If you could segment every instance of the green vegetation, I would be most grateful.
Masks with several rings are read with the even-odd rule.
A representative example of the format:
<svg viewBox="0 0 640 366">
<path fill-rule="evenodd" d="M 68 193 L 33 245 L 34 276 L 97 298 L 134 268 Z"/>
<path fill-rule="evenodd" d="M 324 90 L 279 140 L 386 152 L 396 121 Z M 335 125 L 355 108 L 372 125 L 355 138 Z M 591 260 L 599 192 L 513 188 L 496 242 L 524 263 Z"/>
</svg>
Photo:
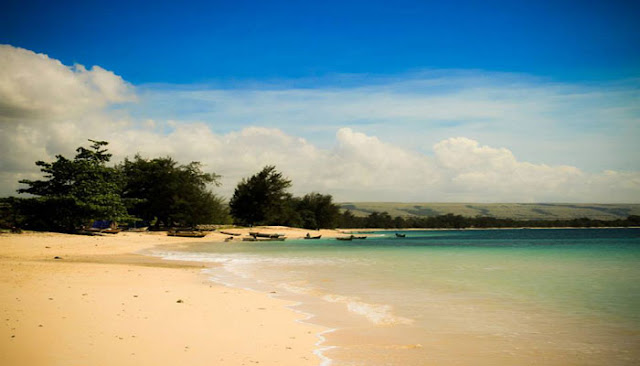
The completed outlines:
<svg viewBox="0 0 640 366">
<path fill-rule="evenodd" d="M 266 166 L 261 171 L 247 179 L 243 179 L 238 185 L 229 203 L 231 214 L 239 225 L 284 225 L 311 229 L 322 228 L 336 228 L 339 211 L 338 205 L 333 204 L 331 196 L 317 193 L 310 193 L 301 198 L 294 197 L 286 191 L 291 185 L 291 181 L 286 178 L 272 166 Z"/>
<path fill-rule="evenodd" d="M 88 140 L 93 143 L 89 148 L 79 147 L 73 161 L 58 154 L 54 163 L 35 162 L 45 174 L 42 180 L 22 180 L 28 187 L 17 191 L 35 196 L 28 198 L 5 198 L 0 201 L 0 224 L 4 227 L 19 227 L 36 230 L 72 232 L 97 220 L 107 220 L 121 222 L 141 220 L 154 221 L 157 226 L 193 226 L 197 224 L 231 223 L 226 203 L 207 189 L 207 184 L 217 184 L 219 176 L 202 172 L 200 163 L 196 162 L 181 166 L 170 158 L 144 159 L 138 156 L 115 167 L 106 166 L 111 157 L 105 148 L 108 142 Z"/>
<path fill-rule="evenodd" d="M 124 183 L 121 174 L 114 168 L 106 166 L 111 157 L 103 148 L 108 142 L 90 140 L 92 144 L 89 149 L 79 147 L 73 161 L 58 154 L 53 164 L 40 161 L 35 162 L 45 174 L 45 180 L 21 180 L 20 183 L 27 184 L 28 188 L 19 189 L 18 193 L 27 193 L 38 197 L 12 201 L 13 205 L 18 207 L 18 211 L 25 217 L 24 221 L 32 228 L 69 232 L 90 221 L 96 219 L 121 220 L 129 218 L 124 199 L 119 194 Z"/>
<path fill-rule="evenodd" d="M 188 226 L 205 223 L 229 223 L 230 219 L 227 206 L 220 197 L 207 190 L 207 184 L 218 184 L 219 175 L 202 172 L 200 163 L 195 162 L 185 165 L 180 165 L 170 157 L 150 159 L 144 159 L 137 154 L 133 160 L 126 159 L 118 168 L 124 178 L 125 184 L 121 195 L 134 201 L 130 210 L 131 214 L 146 221 L 155 221 L 156 227 L 163 226 L 168 227 L 177 223 Z"/>
<path fill-rule="evenodd" d="M 337 227 L 339 215 L 339 207 L 333 203 L 331 195 L 323 195 L 319 193 L 310 193 L 297 200 L 296 205 L 296 211 L 299 213 L 301 221 L 301 226 L 308 229 L 325 228 L 333 228 Z"/>
<path fill-rule="evenodd" d="M 556 227 L 619 227 L 640 226 L 640 215 L 631 215 L 624 219 L 606 220 L 601 220 L 586 218 L 581 218 L 561 220 L 523 220 L 507 219 L 483 216 L 471 217 L 465 217 L 461 215 L 448 214 L 429 217 L 418 217 L 414 216 L 406 217 L 397 216 L 393 217 L 386 212 L 373 212 L 366 216 L 355 216 L 349 209 L 340 214 L 339 221 L 339 228 L 384 228 L 388 229 L 423 228 L 447 228 L 451 229 L 474 228 L 502 228 L 535 227 L 545 228 Z"/>
<path fill-rule="evenodd" d="M 284 178 L 281 173 L 277 172 L 274 166 L 266 166 L 261 171 L 247 179 L 243 178 L 237 186 L 229 203 L 231 213 L 238 224 L 245 225 L 268 224 L 273 225 L 282 223 L 286 221 L 287 203 L 290 199 L 290 194 L 285 191 L 291 186 L 291 181 Z"/>
</svg>

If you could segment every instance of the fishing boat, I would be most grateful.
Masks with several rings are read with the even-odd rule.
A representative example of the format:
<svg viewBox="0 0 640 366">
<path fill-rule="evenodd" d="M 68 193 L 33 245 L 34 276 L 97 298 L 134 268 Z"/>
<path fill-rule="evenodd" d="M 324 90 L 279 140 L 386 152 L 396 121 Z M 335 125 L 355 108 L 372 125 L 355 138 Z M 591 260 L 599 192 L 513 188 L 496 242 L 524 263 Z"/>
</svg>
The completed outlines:
<svg viewBox="0 0 640 366">
<path fill-rule="evenodd" d="M 286 234 L 272 233 L 266 233 L 254 232 L 250 232 L 249 235 L 255 238 L 275 238 L 284 237 L 285 235 Z"/>
<path fill-rule="evenodd" d="M 221 234 L 229 235 L 234 236 L 239 236 L 242 234 L 238 233 L 231 232 L 225 231 L 220 231 Z"/>
<path fill-rule="evenodd" d="M 359 236 L 351 235 L 347 237 L 336 237 L 337 240 L 362 240 L 367 238 L 367 236 Z"/>
<path fill-rule="evenodd" d="M 248 237 L 242 238 L 243 241 L 284 241 L 287 239 L 284 237 L 257 237 L 252 236 Z"/>
<path fill-rule="evenodd" d="M 92 232 L 95 232 L 111 234 L 116 234 L 122 231 L 118 227 L 116 222 L 107 220 L 97 220 L 93 222 L 91 227 L 85 230 Z"/>
<path fill-rule="evenodd" d="M 207 234 L 202 232 L 194 231 L 187 231 L 169 230 L 167 233 L 168 236 L 187 237 L 201 238 L 206 236 Z"/>
<path fill-rule="evenodd" d="M 405 238 L 406 236 L 406 234 L 396 233 L 395 232 L 395 236 L 399 238 Z"/>
<path fill-rule="evenodd" d="M 353 239 L 353 235 L 346 237 L 336 237 L 337 240 L 348 241 L 354 240 Z"/>
<path fill-rule="evenodd" d="M 308 234 L 303 238 L 306 239 L 320 239 L 322 236 L 323 235 L 311 236 Z"/>
<path fill-rule="evenodd" d="M 133 228 L 128 228 L 127 231 L 132 232 L 143 232 L 148 231 L 148 227 L 131 227 Z"/>
</svg>

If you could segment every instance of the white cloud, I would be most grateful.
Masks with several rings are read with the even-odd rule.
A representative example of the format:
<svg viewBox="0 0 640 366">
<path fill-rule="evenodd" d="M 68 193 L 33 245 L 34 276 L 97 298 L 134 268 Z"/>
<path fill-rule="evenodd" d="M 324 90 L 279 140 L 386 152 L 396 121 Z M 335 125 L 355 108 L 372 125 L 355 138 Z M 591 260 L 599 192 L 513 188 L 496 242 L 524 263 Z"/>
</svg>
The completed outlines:
<svg viewBox="0 0 640 366">
<path fill-rule="evenodd" d="M 4 122 L 14 119 L 21 122 L 25 119 L 45 119 L 49 121 L 79 116 L 89 111 L 99 109 L 111 103 L 133 101 L 135 97 L 130 86 L 113 73 L 97 66 L 88 70 L 82 65 L 68 67 L 44 54 L 37 54 L 31 51 L 6 45 L 0 45 L 0 105 L 1 116 Z"/>
<path fill-rule="evenodd" d="M 0 195 L 13 194 L 19 178 L 36 178 L 35 160 L 52 160 L 55 154 L 73 156 L 73 150 L 89 138 L 108 140 L 116 161 L 139 152 L 146 157 L 171 155 L 180 162 L 201 161 L 207 170 L 221 174 L 223 186 L 217 191 L 228 197 L 240 179 L 256 172 L 266 164 L 273 164 L 293 181 L 295 194 L 317 191 L 333 194 L 337 200 L 403 201 L 553 202 L 640 202 L 640 173 L 635 169 L 597 173 L 567 165 L 529 161 L 514 150 L 528 139 L 538 142 L 537 148 L 573 149 L 575 144 L 562 135 L 564 127 L 558 125 L 558 119 L 567 117 L 570 123 L 577 121 L 574 115 L 587 119 L 586 129 L 598 132 L 598 122 L 621 129 L 629 140 L 637 136 L 637 108 L 629 103 L 629 90 L 612 88 L 604 97 L 599 91 L 583 88 L 578 92 L 565 86 L 544 87 L 517 79 L 503 78 L 488 87 L 483 80 L 464 77 L 467 88 L 441 75 L 430 79 L 383 82 L 374 85 L 345 88 L 305 89 L 186 90 L 136 89 L 111 72 L 94 65 L 89 71 L 79 65 L 68 67 L 46 56 L 10 46 L 0 46 Z M 593 114 L 566 107 L 577 99 L 584 105 L 597 103 Z M 110 105 L 144 99 L 147 110 L 133 104 L 123 110 L 113 111 Z M 616 132 L 606 138 L 635 150 Z M 318 130 L 329 136 L 320 144 L 313 138 Z M 522 131 L 517 142 L 512 139 L 518 129 Z M 479 140 L 497 147 L 482 146 Z M 623 159 L 637 159 L 630 155 Z"/>
</svg>

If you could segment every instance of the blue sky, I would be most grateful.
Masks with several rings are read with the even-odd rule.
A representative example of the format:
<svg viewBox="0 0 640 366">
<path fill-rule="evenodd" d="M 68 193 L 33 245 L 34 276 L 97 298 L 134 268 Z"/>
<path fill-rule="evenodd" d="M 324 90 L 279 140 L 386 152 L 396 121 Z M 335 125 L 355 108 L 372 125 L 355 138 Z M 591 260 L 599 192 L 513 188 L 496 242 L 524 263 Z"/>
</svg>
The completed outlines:
<svg viewBox="0 0 640 366">
<path fill-rule="evenodd" d="M 640 26 L 640 2 L 624 1 L 307 1 L 150 2 L 132 1 L 4 1 L 0 13 L 0 195 L 14 193 L 19 179 L 37 177 L 33 161 L 52 159 L 58 153 L 73 154 L 73 149 L 88 139 L 107 139 L 117 160 L 139 152 L 147 156 L 171 155 L 181 161 L 201 160 L 208 169 L 224 176 L 220 193 L 228 197 L 238 180 L 271 163 L 293 179 L 296 194 L 314 190 L 333 194 L 339 200 L 525 202 L 640 202 Z"/>
<path fill-rule="evenodd" d="M 0 24 L 0 42 L 44 53 L 67 64 L 99 65 L 136 84 L 155 82 L 187 83 L 310 77 L 350 73 L 394 74 L 426 69 L 475 69 L 525 73 L 561 80 L 597 80 L 637 76 L 640 69 L 640 34 L 637 20 L 640 15 L 640 3 L 634 1 L 506 1 L 192 1 L 185 5 L 181 2 L 107 1 L 4 1 Z"/>
</svg>

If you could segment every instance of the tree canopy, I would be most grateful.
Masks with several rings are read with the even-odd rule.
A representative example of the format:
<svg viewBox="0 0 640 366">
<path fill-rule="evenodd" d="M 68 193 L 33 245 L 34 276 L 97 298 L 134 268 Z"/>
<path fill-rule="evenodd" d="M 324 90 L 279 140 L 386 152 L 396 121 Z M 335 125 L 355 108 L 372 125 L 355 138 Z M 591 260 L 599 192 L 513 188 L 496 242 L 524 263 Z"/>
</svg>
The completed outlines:
<svg viewBox="0 0 640 366">
<path fill-rule="evenodd" d="M 333 199 L 331 195 L 324 195 L 316 192 L 307 194 L 301 198 L 297 204 L 297 211 L 300 215 L 302 221 L 301 226 L 308 229 L 327 228 L 336 228 L 339 215 L 339 207 L 332 202 Z"/>
<path fill-rule="evenodd" d="M 155 220 L 158 225 L 170 226 L 177 224 L 188 226 L 193 226 L 197 224 L 220 223 L 225 223 L 229 221 L 227 208 L 222 199 L 215 195 L 206 188 L 208 184 L 219 185 L 219 176 L 213 173 L 203 173 L 200 162 L 194 162 L 184 165 L 180 165 L 170 157 L 150 159 L 145 159 L 137 154 L 133 160 L 127 159 L 118 167 L 126 180 L 122 196 L 136 200 L 130 212 L 139 218 L 149 221 Z"/>
<path fill-rule="evenodd" d="M 247 225 L 256 225 L 260 224 L 273 225 L 284 225 L 311 229 L 324 228 L 335 228 L 339 215 L 339 207 L 332 202 L 332 196 L 318 193 L 309 193 L 301 198 L 295 197 L 286 191 L 291 185 L 291 181 L 287 179 L 273 166 L 265 166 L 261 171 L 250 177 L 243 179 L 237 186 L 229 203 L 232 216 L 238 224 Z"/>
<path fill-rule="evenodd" d="M 280 172 L 276 171 L 275 166 L 265 166 L 261 171 L 247 179 L 245 178 L 238 184 L 229 203 L 231 214 L 238 223 L 245 225 L 268 224 L 277 224 L 281 223 L 283 214 L 286 212 L 287 201 L 292 197 L 286 190 L 291 186 L 291 181 L 285 178 Z"/>
<path fill-rule="evenodd" d="M 61 155 L 57 155 L 55 161 L 51 163 L 37 160 L 36 164 L 45 175 L 43 180 L 21 180 L 20 183 L 25 184 L 29 187 L 19 189 L 17 193 L 26 193 L 38 197 L 21 201 L 23 211 L 31 217 L 30 221 L 34 227 L 63 231 L 72 231 L 79 226 L 96 219 L 119 220 L 129 217 L 124 201 L 120 195 L 123 183 L 122 177 L 117 170 L 106 165 L 111 156 L 104 147 L 109 144 L 104 141 L 89 140 L 92 144 L 89 148 L 81 147 L 76 149 L 77 153 L 73 160 L 68 159 Z"/>
</svg>

